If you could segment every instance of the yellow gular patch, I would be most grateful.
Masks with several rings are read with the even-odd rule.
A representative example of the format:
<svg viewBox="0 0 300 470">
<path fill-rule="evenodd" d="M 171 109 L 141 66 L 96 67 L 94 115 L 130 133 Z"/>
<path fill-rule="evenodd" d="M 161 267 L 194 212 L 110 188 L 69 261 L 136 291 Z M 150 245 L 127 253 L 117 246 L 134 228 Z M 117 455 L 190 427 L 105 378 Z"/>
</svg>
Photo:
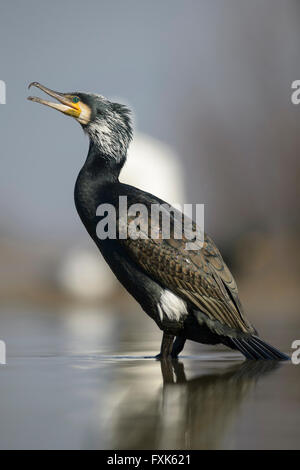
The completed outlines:
<svg viewBox="0 0 300 470">
<path fill-rule="evenodd" d="M 78 103 L 81 111 L 79 117 L 76 119 L 82 124 L 87 124 L 90 122 L 91 114 L 91 108 L 87 105 L 82 102 L 80 102 Z"/>
</svg>

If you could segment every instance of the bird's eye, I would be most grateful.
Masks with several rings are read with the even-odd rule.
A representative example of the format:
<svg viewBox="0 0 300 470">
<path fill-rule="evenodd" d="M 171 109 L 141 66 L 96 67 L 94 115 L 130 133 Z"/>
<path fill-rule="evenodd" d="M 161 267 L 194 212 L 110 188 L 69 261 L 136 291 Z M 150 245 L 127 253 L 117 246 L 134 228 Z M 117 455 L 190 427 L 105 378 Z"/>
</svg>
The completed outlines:
<svg viewBox="0 0 300 470">
<path fill-rule="evenodd" d="M 72 99 L 73 103 L 78 103 L 80 101 L 78 97 L 75 97 Z"/>
</svg>

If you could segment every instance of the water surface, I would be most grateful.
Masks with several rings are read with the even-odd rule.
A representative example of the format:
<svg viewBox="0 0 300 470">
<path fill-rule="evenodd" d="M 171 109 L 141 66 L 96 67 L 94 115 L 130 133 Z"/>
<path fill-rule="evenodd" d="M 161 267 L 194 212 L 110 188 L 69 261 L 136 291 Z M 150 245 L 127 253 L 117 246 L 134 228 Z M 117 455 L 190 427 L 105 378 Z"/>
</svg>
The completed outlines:
<svg viewBox="0 0 300 470">
<path fill-rule="evenodd" d="M 3 309 L 0 315 L 1 327 L 0 339 L 7 341 L 7 365 L 0 367 L 0 449 L 7 449 L 257 449 L 299 448 L 300 406 L 300 368 L 289 363 L 282 363 L 243 361 L 238 353 L 218 348 L 188 347 L 178 362 L 161 363 L 152 359 L 159 345 L 159 334 L 154 325 L 144 322 L 139 313 L 134 313 L 126 319 L 115 312 L 84 309 L 46 312 Z"/>
</svg>

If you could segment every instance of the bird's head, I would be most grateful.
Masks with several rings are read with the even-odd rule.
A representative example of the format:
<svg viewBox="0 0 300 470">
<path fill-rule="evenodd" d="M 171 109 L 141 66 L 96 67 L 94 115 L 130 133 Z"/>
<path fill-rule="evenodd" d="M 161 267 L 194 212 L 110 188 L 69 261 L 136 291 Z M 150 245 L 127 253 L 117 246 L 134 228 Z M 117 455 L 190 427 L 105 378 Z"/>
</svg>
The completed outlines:
<svg viewBox="0 0 300 470">
<path fill-rule="evenodd" d="M 30 89 L 33 86 L 40 89 L 50 96 L 56 99 L 58 102 L 52 102 L 36 97 L 28 97 L 29 100 L 40 103 L 57 110 L 76 119 L 81 125 L 94 145 L 98 148 L 100 152 L 107 156 L 115 158 L 118 162 L 126 157 L 126 152 L 132 136 L 132 129 L 130 117 L 130 112 L 128 108 L 118 103 L 111 102 L 102 96 L 97 94 L 77 92 L 67 93 L 56 92 L 36 82 L 32 82 L 29 86 Z"/>
</svg>

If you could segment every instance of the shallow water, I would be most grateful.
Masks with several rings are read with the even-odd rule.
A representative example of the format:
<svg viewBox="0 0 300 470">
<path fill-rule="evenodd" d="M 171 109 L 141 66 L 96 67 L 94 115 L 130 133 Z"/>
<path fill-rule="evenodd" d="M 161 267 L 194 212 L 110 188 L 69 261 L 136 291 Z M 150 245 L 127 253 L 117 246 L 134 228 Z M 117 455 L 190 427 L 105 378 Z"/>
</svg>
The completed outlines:
<svg viewBox="0 0 300 470">
<path fill-rule="evenodd" d="M 238 353 L 216 348 L 187 348 L 178 363 L 161 363 L 154 360 L 153 355 L 158 352 L 160 333 L 137 312 L 125 318 L 109 310 L 101 312 L 91 309 L 42 312 L 4 309 L 0 314 L 1 330 L 0 338 L 7 343 L 7 365 L 0 367 L 0 449 L 7 449 L 254 449 L 299 448 L 300 406 L 300 366 L 284 363 L 242 361 Z"/>
</svg>

